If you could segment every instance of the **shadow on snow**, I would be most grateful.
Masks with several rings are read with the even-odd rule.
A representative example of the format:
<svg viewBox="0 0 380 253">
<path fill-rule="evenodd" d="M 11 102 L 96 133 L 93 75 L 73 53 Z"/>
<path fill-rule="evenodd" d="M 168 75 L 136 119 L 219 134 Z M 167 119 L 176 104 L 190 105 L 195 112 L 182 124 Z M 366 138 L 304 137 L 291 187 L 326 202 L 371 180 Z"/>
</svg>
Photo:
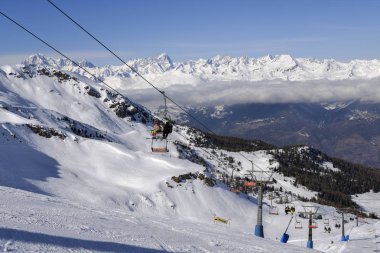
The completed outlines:
<svg viewBox="0 0 380 253">
<path fill-rule="evenodd" d="M 58 236 L 26 231 L 8 228 L 0 228 L 0 239 L 19 241 L 30 243 L 36 243 L 45 244 L 66 248 L 72 248 L 98 251 L 105 252 L 142 253 L 153 253 L 168 252 L 164 250 L 152 249 L 129 245 L 119 243 L 115 242 L 99 241 L 95 241 L 83 239 L 80 239 Z"/>
<path fill-rule="evenodd" d="M 39 181 L 45 181 L 50 177 L 59 178 L 58 169 L 59 163 L 54 159 L 41 152 L 26 144 L 17 144 L 4 142 L 0 144 L 0 185 L 3 186 L 10 187 L 41 194 L 47 194 L 31 182 L 30 180 Z"/>
</svg>

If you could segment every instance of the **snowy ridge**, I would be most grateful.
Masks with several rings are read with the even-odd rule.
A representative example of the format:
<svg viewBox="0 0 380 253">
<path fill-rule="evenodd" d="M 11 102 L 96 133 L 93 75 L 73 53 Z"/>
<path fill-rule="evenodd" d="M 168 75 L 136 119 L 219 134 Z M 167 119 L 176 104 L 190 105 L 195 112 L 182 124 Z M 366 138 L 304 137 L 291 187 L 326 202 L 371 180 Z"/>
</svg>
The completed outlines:
<svg viewBox="0 0 380 253">
<path fill-rule="evenodd" d="M 130 60 L 127 63 L 140 73 L 147 76 L 151 80 L 161 83 L 168 82 L 174 84 L 181 80 L 186 83 L 195 84 L 199 81 L 226 81 L 237 80 L 246 81 L 279 80 L 299 81 L 318 80 L 324 79 L 331 80 L 360 79 L 368 79 L 375 78 L 380 76 L 380 60 L 353 60 L 349 62 L 340 62 L 333 59 L 318 60 L 313 58 L 294 58 L 289 55 L 283 55 L 267 56 L 256 58 L 221 56 L 216 56 L 210 59 L 205 59 L 193 60 L 182 62 L 173 62 L 171 58 L 166 54 L 162 54 L 156 58 L 150 58 Z M 98 77 L 107 78 L 111 77 L 124 78 L 132 78 L 136 76 L 127 66 L 115 66 L 95 67 L 92 63 L 85 61 L 80 61 L 79 65 L 87 68 Z M 22 64 L 42 64 L 69 71 L 84 74 L 82 70 L 75 66 L 69 61 L 61 59 L 55 59 L 38 54 L 30 56 Z"/>
</svg>

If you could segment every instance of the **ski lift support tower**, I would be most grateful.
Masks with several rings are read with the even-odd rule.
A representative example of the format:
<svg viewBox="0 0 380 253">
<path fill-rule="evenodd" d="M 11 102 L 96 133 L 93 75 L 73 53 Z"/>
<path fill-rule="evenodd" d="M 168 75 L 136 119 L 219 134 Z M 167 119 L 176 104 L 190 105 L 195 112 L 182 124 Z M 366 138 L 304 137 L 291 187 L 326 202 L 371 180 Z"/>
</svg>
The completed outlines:
<svg viewBox="0 0 380 253">
<path fill-rule="evenodd" d="M 349 235 L 345 235 L 345 218 L 344 220 L 345 210 L 346 212 L 351 209 L 353 208 L 340 208 L 338 212 L 337 210 L 337 213 L 341 214 L 341 230 L 342 228 L 341 240 L 342 242 L 346 242 L 349 241 Z"/>
<path fill-rule="evenodd" d="M 303 207 L 305 211 L 299 213 L 302 213 L 308 216 L 309 218 L 309 224 L 308 229 L 309 227 L 308 234 L 307 248 L 313 249 L 312 231 L 313 228 L 317 228 L 315 227 L 317 226 L 313 225 L 313 217 L 317 215 L 317 210 L 318 212 L 319 207 L 313 206 L 303 206 Z"/>
<path fill-rule="evenodd" d="M 255 180 L 256 185 L 258 188 L 258 204 L 257 219 L 257 223 L 255 227 L 255 234 L 256 236 L 264 238 L 264 232 L 262 220 L 262 216 L 263 198 L 263 187 L 267 184 L 274 183 L 270 181 L 273 175 L 274 171 L 254 170 L 254 165 L 253 161 L 250 160 L 250 161 L 252 165 L 251 176 L 253 180 Z M 258 172 L 265 173 L 269 175 L 268 179 L 264 180 L 263 178 L 259 179 L 257 179 L 254 175 L 255 172 Z M 271 172 L 271 174 L 268 173 Z"/>
</svg>

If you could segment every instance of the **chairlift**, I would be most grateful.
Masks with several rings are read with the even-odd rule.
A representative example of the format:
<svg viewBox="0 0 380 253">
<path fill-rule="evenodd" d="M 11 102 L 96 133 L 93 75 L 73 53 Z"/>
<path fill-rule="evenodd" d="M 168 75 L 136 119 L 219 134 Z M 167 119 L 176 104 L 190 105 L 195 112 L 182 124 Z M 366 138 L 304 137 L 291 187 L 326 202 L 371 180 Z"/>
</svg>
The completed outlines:
<svg viewBox="0 0 380 253">
<path fill-rule="evenodd" d="M 269 213 L 271 215 L 279 215 L 279 210 L 277 206 L 270 206 Z"/>
<path fill-rule="evenodd" d="M 230 188 L 230 191 L 236 193 L 240 193 L 241 192 L 241 188 Z"/>
<path fill-rule="evenodd" d="M 159 122 L 160 121 L 156 120 L 154 129 L 151 132 L 152 137 L 151 138 L 151 148 L 152 152 L 164 153 L 169 151 L 167 145 L 168 147 L 168 139 L 166 138 L 164 138 L 162 130 L 160 129 Z"/>
<path fill-rule="evenodd" d="M 318 228 L 318 225 L 316 221 L 314 220 L 313 219 L 311 225 L 309 225 L 309 228 L 315 229 Z"/>
<path fill-rule="evenodd" d="M 169 152 L 168 147 L 168 136 L 173 130 L 173 124 L 169 116 L 168 115 L 166 96 L 164 91 L 161 91 L 162 94 L 164 98 L 164 109 L 163 118 L 166 122 L 163 126 L 163 122 L 158 119 L 155 119 L 154 129 L 151 132 L 152 136 L 151 140 L 151 148 L 152 152 L 158 152 L 160 153 Z"/>
<path fill-rule="evenodd" d="M 245 181 L 244 184 L 245 187 L 255 187 L 257 185 L 256 182 L 249 181 Z"/>
<path fill-rule="evenodd" d="M 299 220 L 298 219 L 296 215 L 295 217 L 295 229 L 303 229 L 303 226 L 301 221 Z"/>
<path fill-rule="evenodd" d="M 166 139 L 164 140 L 165 142 L 164 146 L 160 146 L 158 147 L 156 146 L 158 142 L 152 138 L 151 147 L 152 152 L 159 153 L 164 153 L 169 152 L 167 145 L 168 144 L 168 140 Z M 161 141 L 162 143 L 162 140 Z"/>
</svg>

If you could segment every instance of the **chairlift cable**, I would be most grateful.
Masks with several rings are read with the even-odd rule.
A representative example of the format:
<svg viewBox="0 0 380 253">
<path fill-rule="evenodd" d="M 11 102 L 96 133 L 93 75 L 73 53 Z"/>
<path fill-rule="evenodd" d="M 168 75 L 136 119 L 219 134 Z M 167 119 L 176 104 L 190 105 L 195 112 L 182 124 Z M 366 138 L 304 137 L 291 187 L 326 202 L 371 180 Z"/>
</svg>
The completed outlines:
<svg viewBox="0 0 380 253">
<path fill-rule="evenodd" d="M 167 96 L 163 90 L 161 90 L 151 82 L 147 79 L 134 68 L 128 64 L 112 50 L 103 43 L 92 34 L 69 15 L 50 0 L 47 0 L 50 4 L 70 20 L 82 30 L 86 33 L 104 48 L 130 69 L 133 72 L 141 78 L 152 87 L 157 91 L 161 93 L 164 97 L 170 101 L 193 119 L 199 124 L 207 130 L 212 133 L 216 135 L 217 134 L 199 120 L 174 100 L 168 96 Z"/>
<path fill-rule="evenodd" d="M 41 42 L 60 55 L 90 75 L 96 80 L 97 80 L 116 93 L 121 96 L 130 103 L 138 110 L 141 112 L 139 109 L 139 106 L 138 106 L 128 98 L 106 83 L 101 79 L 93 74 L 83 67 L 78 64 L 78 63 L 67 56 L 47 42 L 25 27 L 7 15 L 1 11 L 0 10 L 0 14 L 10 21 L 12 22 L 23 30 L 25 31 Z M 142 112 L 141 114 L 145 119 L 146 119 Z"/>
</svg>

